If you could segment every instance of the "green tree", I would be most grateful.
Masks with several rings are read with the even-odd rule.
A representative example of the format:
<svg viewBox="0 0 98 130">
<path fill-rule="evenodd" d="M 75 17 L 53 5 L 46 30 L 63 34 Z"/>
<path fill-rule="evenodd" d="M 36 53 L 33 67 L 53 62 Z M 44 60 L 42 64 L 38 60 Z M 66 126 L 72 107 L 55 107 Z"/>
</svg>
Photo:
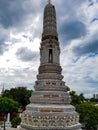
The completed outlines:
<svg viewBox="0 0 98 130">
<path fill-rule="evenodd" d="M 17 127 L 17 124 L 18 126 L 21 122 L 21 118 L 17 116 L 18 117 L 13 118 L 11 122 L 12 126 L 13 127 Z"/>
<path fill-rule="evenodd" d="M 90 102 L 85 102 L 83 103 L 82 103 L 76 106 L 76 110 L 80 115 L 80 123 L 86 124 L 85 125 L 87 130 L 97 130 L 98 120 L 98 107 L 94 106 L 94 104 Z"/>
<path fill-rule="evenodd" d="M 90 101 L 96 103 L 98 103 L 98 99 L 92 98 L 91 97 Z"/>
<path fill-rule="evenodd" d="M 71 104 L 75 106 L 78 104 L 81 104 L 84 100 L 85 102 L 85 98 L 82 92 L 80 95 L 77 95 L 75 91 L 71 91 L 70 93 L 71 97 Z"/>
<path fill-rule="evenodd" d="M 27 88 L 25 87 L 19 87 L 15 88 L 11 88 L 10 90 L 5 90 L 2 96 L 3 97 L 8 97 L 14 99 L 14 100 L 19 102 L 21 106 L 22 105 L 25 109 L 25 107 L 29 102 L 29 98 L 31 95 L 32 91 L 31 90 L 27 90 Z"/>
<path fill-rule="evenodd" d="M 5 114 L 10 113 L 17 112 L 19 107 L 19 103 L 15 101 L 12 99 L 6 97 L 2 98 L 1 96 L 0 101 L 0 113 L 7 113 Z"/>
</svg>

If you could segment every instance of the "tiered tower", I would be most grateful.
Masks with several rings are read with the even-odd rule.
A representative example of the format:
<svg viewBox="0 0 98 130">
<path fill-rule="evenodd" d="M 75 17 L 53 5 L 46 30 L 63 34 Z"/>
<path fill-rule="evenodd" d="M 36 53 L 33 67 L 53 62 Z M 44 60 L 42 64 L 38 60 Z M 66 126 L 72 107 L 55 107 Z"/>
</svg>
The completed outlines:
<svg viewBox="0 0 98 130">
<path fill-rule="evenodd" d="M 32 95 L 30 99 L 30 103 L 26 108 L 22 115 L 21 129 L 24 130 L 81 130 L 81 126 L 79 122 L 79 116 L 77 112 L 75 112 L 75 108 L 71 105 L 70 104 L 70 97 L 68 91 L 69 90 L 68 86 L 66 86 L 64 81 L 62 81 L 63 77 L 61 74 L 62 69 L 60 65 L 60 49 L 59 45 L 57 29 L 56 18 L 56 14 L 55 7 L 52 5 L 50 0 L 48 0 L 48 4 L 45 6 L 44 13 L 43 27 L 42 40 L 40 47 L 40 61 L 39 72 L 37 76 L 37 80 L 35 83 L 35 87 L 34 85 L 35 90 Z"/>
</svg>

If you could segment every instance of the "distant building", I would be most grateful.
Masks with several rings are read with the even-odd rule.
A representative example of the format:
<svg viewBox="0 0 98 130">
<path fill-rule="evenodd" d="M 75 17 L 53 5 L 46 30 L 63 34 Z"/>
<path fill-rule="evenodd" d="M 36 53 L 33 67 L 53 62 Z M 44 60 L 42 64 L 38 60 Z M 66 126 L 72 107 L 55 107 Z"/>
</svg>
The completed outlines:
<svg viewBox="0 0 98 130">
<path fill-rule="evenodd" d="M 96 99 L 98 99 L 98 94 L 93 94 L 93 98 Z"/>
<path fill-rule="evenodd" d="M 4 89 L 4 85 L 0 94 L 0 96 L 1 98 L 5 90 Z"/>
</svg>

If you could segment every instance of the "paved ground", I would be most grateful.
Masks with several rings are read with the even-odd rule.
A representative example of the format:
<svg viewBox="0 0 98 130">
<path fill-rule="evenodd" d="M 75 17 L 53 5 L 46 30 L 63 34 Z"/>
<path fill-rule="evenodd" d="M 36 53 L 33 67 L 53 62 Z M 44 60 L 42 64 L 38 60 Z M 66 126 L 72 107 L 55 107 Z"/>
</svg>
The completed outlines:
<svg viewBox="0 0 98 130">
<path fill-rule="evenodd" d="M 5 130 L 19 130 L 16 128 L 5 128 Z M 4 128 L 0 128 L 0 130 L 4 130 Z"/>
</svg>

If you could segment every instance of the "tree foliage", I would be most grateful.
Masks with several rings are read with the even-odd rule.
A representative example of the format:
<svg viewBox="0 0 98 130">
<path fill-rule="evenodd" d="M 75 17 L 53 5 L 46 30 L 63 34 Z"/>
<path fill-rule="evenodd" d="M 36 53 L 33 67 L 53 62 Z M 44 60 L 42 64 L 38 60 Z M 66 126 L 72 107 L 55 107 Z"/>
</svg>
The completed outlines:
<svg viewBox="0 0 98 130">
<path fill-rule="evenodd" d="M 98 107 L 96 107 L 94 103 L 96 101 L 94 99 L 88 100 L 87 101 L 82 93 L 78 95 L 75 91 L 71 91 L 70 93 L 71 97 L 71 104 L 75 106 L 76 107 L 76 111 L 79 113 L 80 117 L 80 123 L 85 125 L 86 126 L 86 130 L 97 130 L 98 120 Z"/>
<path fill-rule="evenodd" d="M 77 105 L 76 109 L 77 111 L 80 115 L 80 122 L 84 124 L 85 124 L 85 125 L 87 129 L 88 130 L 96 130 L 96 128 L 98 124 L 98 107 L 96 107 L 93 103 L 89 102 L 86 102 L 82 103 L 78 105 Z"/>
<path fill-rule="evenodd" d="M 78 95 L 77 95 L 75 91 L 71 91 L 70 93 L 71 97 L 71 104 L 75 106 L 78 104 L 81 104 L 84 100 L 85 102 L 85 98 L 83 94 L 84 93 L 82 93 Z"/>
<path fill-rule="evenodd" d="M 19 102 L 21 106 L 22 105 L 25 109 L 25 107 L 29 102 L 29 98 L 31 95 L 32 91 L 31 90 L 27 90 L 27 88 L 25 87 L 18 87 L 16 88 L 12 88 L 9 90 L 5 90 L 3 94 L 2 93 L 2 97 L 6 97 L 14 99 L 14 100 Z"/>
<path fill-rule="evenodd" d="M 11 122 L 12 126 L 13 127 L 17 127 L 17 125 L 19 125 L 21 121 L 21 118 L 17 116 L 18 117 L 13 118 Z"/>
<path fill-rule="evenodd" d="M 98 99 L 92 98 L 89 100 L 92 102 L 98 103 Z"/>
<path fill-rule="evenodd" d="M 0 113 L 7 113 L 5 114 L 10 113 L 17 112 L 19 107 L 19 103 L 15 101 L 12 99 L 5 97 L 4 98 L 0 98 Z"/>
</svg>

